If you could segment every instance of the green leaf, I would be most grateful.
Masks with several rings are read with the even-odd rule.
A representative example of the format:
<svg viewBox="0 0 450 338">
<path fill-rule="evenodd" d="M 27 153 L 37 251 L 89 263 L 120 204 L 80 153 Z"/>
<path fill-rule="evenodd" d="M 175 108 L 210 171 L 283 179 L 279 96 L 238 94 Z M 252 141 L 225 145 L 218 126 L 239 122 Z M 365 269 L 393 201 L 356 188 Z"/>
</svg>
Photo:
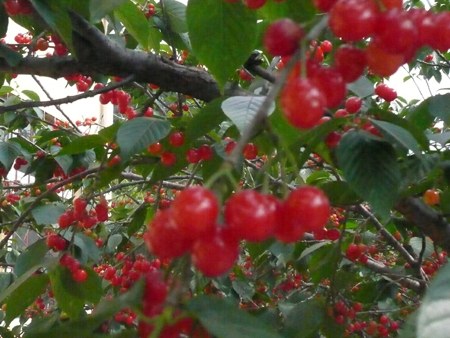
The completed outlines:
<svg viewBox="0 0 450 338">
<path fill-rule="evenodd" d="M 185 134 L 187 139 L 196 139 L 200 137 L 205 135 L 217 126 L 226 119 L 221 107 L 223 100 L 221 97 L 210 102 L 206 105 L 197 113 L 193 117 L 188 123 L 186 127 Z"/>
<path fill-rule="evenodd" d="M 54 157 L 55 160 L 63 170 L 65 174 L 68 174 L 71 168 L 73 163 L 73 159 L 71 156 L 67 155 L 59 155 Z"/>
<path fill-rule="evenodd" d="M 311 299 L 304 302 L 299 303 L 290 308 L 285 315 L 285 325 L 288 332 L 291 333 L 289 336 L 301 338 L 313 336 L 311 334 L 317 333 L 324 322 L 326 318 L 325 308 L 323 303 L 315 299 Z"/>
<path fill-rule="evenodd" d="M 5 168 L 9 170 L 9 169 L 15 161 L 16 157 L 20 155 L 21 153 L 20 147 L 16 144 L 11 142 L 0 142 L 0 162 Z"/>
<path fill-rule="evenodd" d="M 397 162 L 395 152 L 392 145 L 383 140 L 362 131 L 353 131 L 345 134 L 339 144 L 336 152 L 338 161 L 344 176 L 350 187 L 360 196 L 371 204 L 375 211 L 384 217 L 388 216 L 390 210 L 397 198 L 401 175 L 400 174 L 400 168 Z"/>
<path fill-rule="evenodd" d="M 369 96 L 373 95 L 374 91 L 374 85 L 367 77 L 363 76 L 361 77 L 355 81 L 347 85 L 347 88 L 351 91 L 356 95 L 363 98 Z"/>
<path fill-rule="evenodd" d="M 6 35 L 8 28 L 9 17 L 6 13 L 5 7 L 4 6 L 0 6 L 0 36 L 6 36 Z"/>
<path fill-rule="evenodd" d="M 165 0 L 163 8 L 164 9 L 164 13 L 168 19 L 170 26 L 171 30 L 177 33 L 182 33 L 187 32 L 186 15 L 186 5 L 178 1 L 174 0 Z"/>
<path fill-rule="evenodd" d="M 37 297 L 43 294 L 47 287 L 49 279 L 46 274 L 40 274 L 38 275 L 34 275 L 29 278 L 16 289 L 6 300 L 7 308 L 6 316 L 5 320 L 8 325 L 13 319 L 14 319 L 24 313 L 25 309 L 35 301 Z"/>
<path fill-rule="evenodd" d="M 15 275 L 19 277 L 29 270 L 35 266 L 42 265 L 44 264 L 44 259 L 48 251 L 48 248 L 46 244 L 45 239 L 41 239 L 31 245 L 23 252 L 20 255 L 17 259 L 14 271 Z"/>
<path fill-rule="evenodd" d="M 8 47 L 3 44 L 0 44 L 0 58 L 4 58 L 6 62 L 7 62 L 9 66 L 14 67 L 18 65 L 22 60 L 22 55 L 19 53 L 14 51 Z"/>
<path fill-rule="evenodd" d="M 116 17 L 123 23 L 127 30 L 145 50 L 148 48 L 150 26 L 143 12 L 131 1 L 127 1 L 114 11 Z"/>
<path fill-rule="evenodd" d="M 442 95 L 436 95 L 431 97 L 427 99 L 429 102 L 428 108 L 431 115 L 442 120 L 447 124 L 449 124 L 450 122 L 450 94 L 446 94 Z"/>
<path fill-rule="evenodd" d="M 33 217 L 38 225 L 45 225 L 56 224 L 60 215 L 66 211 L 66 207 L 62 204 L 58 203 L 53 203 L 51 204 L 47 204 L 39 206 L 35 208 L 31 211 Z"/>
<path fill-rule="evenodd" d="M 353 205 L 357 204 L 361 202 L 361 198 L 350 188 L 348 183 L 343 181 L 334 181 L 330 182 L 326 182 L 318 185 L 325 192 L 329 199 L 332 205 L 338 206 L 339 205 L 343 206 L 348 205 Z"/>
<path fill-rule="evenodd" d="M 266 96 L 234 96 L 227 99 L 222 102 L 221 107 L 225 114 L 236 126 L 239 130 L 241 134 L 246 130 L 251 123 L 266 99 Z M 268 114 L 269 116 L 274 112 L 276 103 L 272 102 Z"/>
<path fill-rule="evenodd" d="M 98 135 L 87 135 L 82 137 L 77 138 L 71 141 L 68 145 L 64 146 L 58 154 L 61 155 L 80 154 L 87 150 L 92 149 L 96 147 L 103 146 L 106 142 L 102 136 Z"/>
<path fill-rule="evenodd" d="M 120 152 L 123 159 L 127 159 L 133 155 L 142 151 L 151 144 L 156 142 L 167 136 L 170 130 L 170 124 L 166 121 L 152 118 L 140 117 L 128 121 L 121 125 L 117 133 L 117 142 L 120 147 Z"/>
<path fill-rule="evenodd" d="M 74 239 L 74 244 L 81 249 L 82 255 L 84 260 L 87 261 L 89 258 L 96 262 L 100 259 L 100 251 L 95 242 L 92 238 L 85 235 L 81 233 L 76 233 Z M 68 239 L 70 239 L 71 233 L 67 233 Z"/>
<path fill-rule="evenodd" d="M 223 338 L 282 338 L 279 334 L 264 322 L 246 312 L 239 309 L 236 305 L 224 299 L 219 299 L 214 297 L 204 296 L 200 296 L 191 300 L 188 305 L 188 309 L 196 316 L 198 317 L 204 327 L 211 333 L 216 336 Z"/>
<path fill-rule="evenodd" d="M 99 302 L 102 294 L 101 279 L 91 268 L 83 267 L 88 274 L 87 280 L 81 283 L 78 283 L 73 280 L 71 272 L 66 268 L 59 265 L 54 270 L 50 272 L 50 279 L 55 298 L 62 310 L 66 312 L 70 318 L 79 318 L 84 312 L 84 305 L 91 303 L 95 304 Z"/>
<path fill-rule="evenodd" d="M 108 238 L 107 246 L 108 248 L 111 252 L 116 252 L 118 246 L 119 246 L 123 239 L 123 237 L 121 234 L 117 233 L 112 235 Z"/>
<path fill-rule="evenodd" d="M 34 101 L 39 101 L 40 99 L 39 95 L 35 92 L 31 90 L 23 90 L 22 93 L 23 94 L 27 96 L 29 98 Z"/>
<path fill-rule="evenodd" d="M 92 23 L 95 23 L 111 12 L 127 0 L 110 0 L 106 1 L 102 0 L 90 0 L 89 3 L 90 19 Z"/>
<path fill-rule="evenodd" d="M 419 145 L 417 141 L 411 133 L 407 130 L 401 127 L 389 122 L 371 119 L 371 123 L 381 130 L 381 131 L 386 138 L 390 139 L 397 144 L 407 150 L 410 150 L 419 157 L 421 154 L 421 150 Z"/>
<path fill-rule="evenodd" d="M 316 243 L 308 247 L 304 250 L 302 252 L 298 260 L 300 260 L 310 255 L 324 246 L 328 245 L 332 242 L 326 241 L 321 241 L 323 242 Z"/>
<path fill-rule="evenodd" d="M 413 237 L 409 239 L 409 244 L 412 248 L 415 254 L 418 256 L 422 253 L 422 249 L 423 243 L 424 242 L 425 247 L 424 248 L 423 256 L 422 256 L 424 260 L 430 257 L 434 252 L 434 246 L 433 242 L 429 237 L 425 237 L 423 241 L 421 237 Z"/>
<path fill-rule="evenodd" d="M 440 269 L 428 288 L 418 313 L 417 324 L 417 338 L 427 338 L 431 337 L 436 338 L 444 338 L 448 337 L 448 328 L 450 324 L 450 288 L 448 287 L 450 283 L 450 264 L 447 263 L 445 266 Z"/>
<path fill-rule="evenodd" d="M 247 8 L 242 3 L 228 3 L 224 1 L 210 0 L 190 0 L 187 9 L 187 20 L 190 40 L 192 45 L 193 53 L 199 61 L 207 67 L 217 80 L 219 84 L 223 86 L 226 81 L 248 58 L 255 46 L 257 38 L 257 27 L 256 12 Z M 204 29 L 209 26 L 212 29 Z"/>
</svg>

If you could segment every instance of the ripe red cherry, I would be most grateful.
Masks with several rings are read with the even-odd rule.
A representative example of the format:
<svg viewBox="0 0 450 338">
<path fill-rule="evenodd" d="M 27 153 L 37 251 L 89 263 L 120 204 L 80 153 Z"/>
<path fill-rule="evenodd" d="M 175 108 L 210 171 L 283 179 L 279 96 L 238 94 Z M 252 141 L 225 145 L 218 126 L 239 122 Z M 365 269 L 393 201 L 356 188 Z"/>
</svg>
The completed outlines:
<svg viewBox="0 0 450 338">
<path fill-rule="evenodd" d="M 375 94 L 379 96 L 381 98 L 388 102 L 390 102 L 396 99 L 397 97 L 397 92 L 392 88 L 383 83 L 379 84 L 378 84 L 375 89 Z"/>
<path fill-rule="evenodd" d="M 72 272 L 72 277 L 74 281 L 78 283 L 82 283 L 86 281 L 88 277 L 86 270 L 82 269 L 77 269 Z"/>
<path fill-rule="evenodd" d="M 267 0 L 244 0 L 244 3 L 248 8 L 252 9 L 256 9 L 260 8 L 265 5 L 265 4 Z"/>
<path fill-rule="evenodd" d="M 55 251 L 62 251 L 66 249 L 68 245 L 68 241 L 60 235 L 52 233 L 54 234 L 49 234 L 46 239 L 46 242 L 47 246 Z"/>
<path fill-rule="evenodd" d="M 322 91 L 309 79 L 295 78 L 291 78 L 286 84 L 281 93 L 280 98 L 280 102 L 284 115 L 291 124 L 300 129 L 306 129 L 314 127 L 319 121 L 323 115 L 326 105 L 326 98 Z"/>
<path fill-rule="evenodd" d="M 175 164 L 176 162 L 176 155 L 173 153 L 168 151 L 164 151 L 161 155 L 161 164 L 165 166 L 171 166 Z"/>
<path fill-rule="evenodd" d="M 177 147 L 179 147 L 183 145 L 185 140 L 184 134 L 182 132 L 178 131 L 171 134 L 170 134 L 169 138 L 169 142 L 172 146 Z"/>
<path fill-rule="evenodd" d="M 389 9 L 398 8 L 396 9 L 401 9 L 403 6 L 403 0 L 380 0 L 381 4 L 381 6 L 388 10 Z"/>
<path fill-rule="evenodd" d="M 204 144 L 200 146 L 198 150 L 200 158 L 204 161 L 212 159 L 213 155 L 213 151 L 212 148 L 208 145 L 206 144 Z"/>
<path fill-rule="evenodd" d="M 116 155 L 112 157 L 107 163 L 108 167 L 112 167 L 117 165 L 121 163 L 121 159 L 120 155 Z"/>
<path fill-rule="evenodd" d="M 348 113 L 353 114 L 358 113 L 361 108 L 362 104 L 362 100 L 361 98 L 352 96 L 347 99 L 345 103 L 345 108 Z"/>
<path fill-rule="evenodd" d="M 302 186 L 292 191 L 284 202 L 281 207 L 281 212 L 282 217 L 275 230 L 275 237 L 281 241 L 286 242 L 294 242 L 300 239 L 305 232 L 319 230 L 324 227 L 330 215 L 330 206 L 328 198 L 323 191 L 318 188 L 311 186 Z"/>
<path fill-rule="evenodd" d="M 147 150 L 150 154 L 155 155 L 157 155 L 161 153 L 162 149 L 162 147 L 161 143 L 157 142 L 148 146 Z"/>
<path fill-rule="evenodd" d="M 349 260 L 354 261 L 356 261 L 362 254 L 362 252 L 361 247 L 354 243 L 351 243 L 348 247 L 346 251 L 346 256 Z"/>
<path fill-rule="evenodd" d="M 363 73 L 367 64 L 366 54 L 364 50 L 358 48 L 350 45 L 341 45 L 336 51 L 334 57 L 335 68 L 340 72 L 346 82 L 352 82 L 358 79 Z"/>
<path fill-rule="evenodd" d="M 320 11 L 324 12 L 328 12 L 333 6 L 337 1 L 338 0 L 313 0 L 314 6 Z"/>
<path fill-rule="evenodd" d="M 378 8 L 376 4 L 373 0 L 338 0 L 334 6 L 330 9 L 329 24 L 330 28 L 336 36 L 346 41 L 357 41 L 370 36 L 375 32 L 378 12 Z"/>
<path fill-rule="evenodd" d="M 299 46 L 299 41 L 304 37 L 304 32 L 302 28 L 294 21 L 288 18 L 283 18 L 285 19 L 280 19 L 270 24 L 265 33 L 264 38 L 264 45 L 266 49 L 271 55 L 278 56 L 285 56 L 293 54 Z"/>
<path fill-rule="evenodd" d="M 402 54 L 397 54 L 389 53 L 384 50 L 377 45 L 373 40 L 368 45 L 366 49 L 367 63 L 369 70 L 374 74 L 383 77 L 387 77 L 393 75 L 405 61 L 405 56 Z"/>
<path fill-rule="evenodd" d="M 100 202 L 95 206 L 96 215 L 97 219 L 99 222 L 103 222 L 107 221 L 109 217 L 108 214 L 108 206 L 107 202 L 103 197 Z"/>
<path fill-rule="evenodd" d="M 429 189 L 424 192 L 423 197 L 424 202 L 428 205 L 436 205 L 440 203 L 440 193 L 438 190 L 434 189 Z"/>
<path fill-rule="evenodd" d="M 335 68 L 329 67 L 320 67 L 315 70 L 311 77 L 311 82 L 315 84 L 321 91 L 324 95 L 326 99 L 326 107 L 333 108 L 339 106 L 345 97 L 346 93 L 346 85 L 344 80 L 342 76 Z"/>
<path fill-rule="evenodd" d="M 59 216 L 58 220 L 58 224 L 61 229 L 64 229 L 68 227 L 75 221 L 72 210 L 67 210 Z"/>
<path fill-rule="evenodd" d="M 256 158 L 258 154 L 258 149 L 256 145 L 252 143 L 249 143 L 245 145 L 243 152 L 244 158 L 248 160 L 252 160 Z"/>
<path fill-rule="evenodd" d="M 197 239 L 214 231 L 216 225 L 216 221 L 219 211 L 219 204 L 215 195 L 209 190 L 200 186 L 193 186 L 185 189 L 178 195 L 172 203 L 172 207 L 173 218 L 179 227 L 181 234 L 188 238 Z"/>
<path fill-rule="evenodd" d="M 328 40 L 325 40 L 321 42 L 320 46 L 321 50 L 325 53 L 328 53 L 332 51 L 333 47 L 332 43 Z"/>
<path fill-rule="evenodd" d="M 239 253 L 237 241 L 227 240 L 221 230 L 217 230 L 216 232 L 198 240 L 194 244 L 191 257 L 194 266 L 206 276 L 209 277 L 216 277 L 224 274 L 232 268 L 238 257 Z"/>
<path fill-rule="evenodd" d="M 148 228 L 143 237 L 144 241 L 151 252 L 162 259 L 169 259 L 178 257 L 183 255 L 191 249 L 192 241 L 186 237 L 184 232 L 180 231 L 179 225 L 174 221 L 171 208 L 158 211 L 152 221 L 148 226 Z"/>
<path fill-rule="evenodd" d="M 254 190 L 244 190 L 234 194 L 225 204 L 224 215 L 225 224 L 229 227 L 231 233 L 237 238 L 256 242 L 265 240 L 272 236 L 278 220 L 278 209 L 279 203 L 273 196 L 262 194 Z"/>
<path fill-rule="evenodd" d="M 188 163 L 192 163 L 193 164 L 197 163 L 201 160 L 200 155 L 198 149 L 194 148 L 191 148 L 190 150 L 189 148 L 186 154 L 186 159 Z"/>
</svg>

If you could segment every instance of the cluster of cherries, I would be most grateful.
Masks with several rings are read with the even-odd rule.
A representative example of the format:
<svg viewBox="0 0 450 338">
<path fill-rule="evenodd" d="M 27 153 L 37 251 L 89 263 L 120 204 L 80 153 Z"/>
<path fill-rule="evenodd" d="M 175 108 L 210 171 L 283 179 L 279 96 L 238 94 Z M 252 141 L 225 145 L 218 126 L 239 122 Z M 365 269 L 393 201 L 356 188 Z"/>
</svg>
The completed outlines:
<svg viewBox="0 0 450 338">
<path fill-rule="evenodd" d="M 346 84 L 354 81 L 360 77 L 367 67 L 372 74 L 384 77 L 394 74 L 401 65 L 411 60 L 419 48 L 428 46 L 443 52 L 450 48 L 449 23 L 450 12 L 434 13 L 422 9 L 402 10 L 402 0 L 314 0 L 316 7 L 323 12 L 328 12 L 329 18 L 328 25 L 335 36 L 345 42 L 334 51 L 332 66 L 325 66 L 316 61 L 316 57 L 309 58 L 304 65 L 300 63 L 294 67 L 280 96 L 280 103 L 287 120 L 293 125 L 301 129 L 308 129 L 317 125 L 326 110 L 339 107 L 346 95 Z M 287 59 L 299 48 L 300 41 L 306 36 L 302 27 L 291 19 L 285 18 L 273 22 L 266 31 L 264 37 L 265 48 L 270 54 Z M 397 94 L 381 86 L 376 90 L 376 94 L 388 101 L 395 99 Z M 370 37 L 367 47 L 361 48 L 354 43 Z M 317 49 L 322 48 L 321 44 Z"/>
<path fill-rule="evenodd" d="M 151 252 L 162 259 L 171 259 L 190 253 L 193 264 L 206 276 L 215 277 L 223 274 L 231 269 L 238 257 L 240 240 L 255 242 L 261 242 L 273 237 L 285 243 L 295 242 L 301 239 L 306 232 L 313 232 L 322 230 L 330 217 L 330 207 L 328 198 L 320 189 L 310 186 L 302 186 L 292 191 L 283 202 L 271 195 L 261 193 L 254 190 L 243 190 L 235 193 L 225 203 L 223 213 L 223 224 L 219 225 L 217 221 L 220 211 L 219 203 L 213 192 L 201 186 L 193 186 L 185 189 L 176 197 L 169 208 L 158 211 L 144 235 L 144 239 Z"/>
<path fill-rule="evenodd" d="M 82 198 L 75 198 L 73 201 L 73 208 L 67 210 L 59 216 L 58 221 L 59 226 L 62 230 L 67 228 L 76 222 L 80 226 L 85 229 L 91 228 L 99 222 L 103 222 L 107 221 L 109 217 L 108 212 L 108 205 L 106 199 L 102 198 L 100 200 L 96 205 L 95 208 L 89 211 L 87 209 L 88 203 L 86 199 Z"/>
</svg>

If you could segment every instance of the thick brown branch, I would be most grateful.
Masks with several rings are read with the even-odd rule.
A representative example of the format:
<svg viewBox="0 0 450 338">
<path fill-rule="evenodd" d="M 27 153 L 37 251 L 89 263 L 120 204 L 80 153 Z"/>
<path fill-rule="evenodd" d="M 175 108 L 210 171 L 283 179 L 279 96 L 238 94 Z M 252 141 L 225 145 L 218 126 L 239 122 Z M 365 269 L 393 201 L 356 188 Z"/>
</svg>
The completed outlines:
<svg viewBox="0 0 450 338">
<path fill-rule="evenodd" d="M 444 249 L 448 251 L 450 250 L 450 225 L 441 214 L 421 201 L 419 198 L 408 197 L 401 200 L 396 206 L 396 210 L 405 216 L 406 219 L 422 230 L 424 234 L 432 239 L 434 243 L 440 246 Z"/>
</svg>

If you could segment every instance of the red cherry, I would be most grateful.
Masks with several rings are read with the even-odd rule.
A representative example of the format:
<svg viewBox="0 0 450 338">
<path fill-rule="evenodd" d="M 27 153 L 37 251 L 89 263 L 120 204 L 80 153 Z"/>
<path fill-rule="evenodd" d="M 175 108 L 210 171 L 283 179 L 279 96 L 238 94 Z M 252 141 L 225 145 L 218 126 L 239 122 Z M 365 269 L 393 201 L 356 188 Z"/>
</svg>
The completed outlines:
<svg viewBox="0 0 450 338">
<path fill-rule="evenodd" d="M 249 143 L 245 145 L 243 152 L 244 158 L 248 160 L 253 160 L 257 157 L 258 153 L 258 149 L 256 145 L 252 143 Z"/>
<path fill-rule="evenodd" d="M 397 94 L 395 90 L 392 88 L 383 83 L 379 84 L 375 87 L 375 94 L 379 96 L 381 98 L 388 102 L 390 102 L 396 99 L 397 98 Z"/>
<path fill-rule="evenodd" d="M 185 140 L 184 134 L 182 132 L 178 131 L 169 135 L 169 142 L 172 146 L 177 147 L 179 147 L 183 145 Z"/>
<path fill-rule="evenodd" d="M 231 233 L 237 238 L 258 242 L 268 239 L 273 233 L 278 221 L 279 202 L 272 196 L 262 194 L 254 190 L 244 190 L 234 194 L 225 204 L 224 215 L 225 224 L 229 227 Z"/>
<path fill-rule="evenodd" d="M 334 5 L 337 1 L 338 0 L 313 0 L 314 5 L 319 11 L 324 12 L 328 12 Z"/>
<path fill-rule="evenodd" d="M 68 246 L 68 241 L 60 235 L 52 233 L 54 234 L 49 234 L 46 239 L 46 242 L 47 246 L 55 251 L 61 251 L 65 250 Z"/>
<path fill-rule="evenodd" d="M 88 277 L 86 270 L 82 269 L 78 269 L 72 272 L 72 277 L 74 281 L 78 283 L 82 283 L 86 281 Z"/>
<path fill-rule="evenodd" d="M 179 227 L 181 234 L 188 238 L 197 239 L 214 231 L 216 225 L 216 221 L 219 211 L 219 204 L 215 195 L 209 190 L 200 186 L 193 186 L 185 189 L 176 197 L 172 204 L 172 208 L 173 218 Z"/>
<path fill-rule="evenodd" d="M 116 155 L 112 157 L 107 163 L 108 167 L 112 167 L 117 165 L 121 163 L 121 159 L 120 155 Z"/>
<path fill-rule="evenodd" d="M 194 148 L 192 148 L 188 150 L 186 154 L 186 159 L 188 163 L 192 163 L 193 164 L 197 163 L 201 160 L 200 155 L 198 149 Z"/>
<path fill-rule="evenodd" d="M 244 0 L 244 4 L 249 8 L 252 9 L 258 9 L 265 5 L 265 4 L 267 0 Z"/>
<path fill-rule="evenodd" d="M 238 73 L 240 79 L 244 81 L 251 81 L 253 78 L 251 74 L 245 69 L 241 68 Z"/>
<path fill-rule="evenodd" d="M 148 226 L 148 228 L 143 237 L 148 249 L 157 256 L 162 259 L 169 259 L 178 257 L 183 255 L 189 251 L 192 245 L 192 241 L 186 237 L 184 233 L 180 229 L 179 225 L 173 220 L 173 214 L 171 209 L 158 210 L 152 221 Z"/>
<path fill-rule="evenodd" d="M 68 227 L 75 221 L 72 210 L 67 210 L 67 211 L 60 215 L 58 219 L 58 224 L 61 229 L 64 229 Z"/>
<path fill-rule="evenodd" d="M 358 79 L 362 75 L 367 64 L 366 54 L 364 50 L 358 48 L 350 45 L 341 45 L 336 51 L 334 57 L 335 68 L 340 72 L 346 82 L 352 82 Z"/>
<path fill-rule="evenodd" d="M 347 99 L 345 103 L 345 108 L 348 113 L 353 114 L 358 113 L 362 106 L 362 99 L 358 97 L 353 97 L 355 96 L 347 98 Z"/>
<path fill-rule="evenodd" d="M 360 246 L 354 243 L 351 243 L 348 247 L 346 251 L 346 256 L 349 260 L 353 261 L 357 261 L 363 253 Z"/>
<path fill-rule="evenodd" d="M 211 147 L 209 146 L 210 145 L 204 144 L 200 146 L 198 150 L 200 158 L 200 159 L 204 161 L 212 159 L 213 155 L 213 151 Z"/>
<path fill-rule="evenodd" d="M 275 230 L 275 237 L 284 242 L 294 242 L 300 239 L 305 232 L 317 230 L 323 228 L 327 222 L 330 215 L 330 204 L 328 199 L 324 192 L 318 188 L 311 186 L 302 186 L 292 191 L 282 205 L 281 210 L 282 218 Z"/>
<path fill-rule="evenodd" d="M 171 152 L 166 151 L 161 154 L 161 164 L 165 166 L 171 166 L 175 164 L 176 162 L 176 156 L 175 154 Z"/>
<path fill-rule="evenodd" d="M 337 147 L 342 137 L 342 136 L 339 132 L 335 131 L 334 131 L 330 133 L 326 136 L 325 143 L 329 149 L 333 149 Z"/>
<path fill-rule="evenodd" d="M 166 284 L 163 279 L 161 272 L 156 270 L 153 270 L 144 275 L 145 285 L 143 299 L 143 312 L 145 316 L 151 317 L 161 313 L 163 305 L 167 297 L 168 289 Z"/>
<path fill-rule="evenodd" d="M 311 76 L 311 82 L 315 84 L 321 91 L 324 95 L 326 99 L 326 107 L 333 108 L 339 106 L 345 97 L 346 93 L 346 85 L 342 76 L 338 71 L 334 68 L 319 67 Z"/>
<path fill-rule="evenodd" d="M 100 222 L 106 222 L 108 219 L 109 218 L 108 213 L 108 206 L 107 201 L 103 198 L 95 207 L 95 208 L 97 219 Z"/>
<path fill-rule="evenodd" d="M 276 56 L 285 56 L 293 54 L 299 46 L 300 40 L 304 37 L 304 32 L 300 26 L 294 21 L 285 17 L 284 19 L 280 19 L 270 24 L 265 33 L 264 38 L 264 45 L 266 49 L 271 55 Z"/>
<path fill-rule="evenodd" d="M 372 40 L 368 45 L 366 49 L 367 62 L 370 72 L 376 75 L 383 77 L 387 77 L 393 75 L 405 61 L 405 56 L 402 54 L 395 54 L 387 52 L 381 48 Z"/>
<path fill-rule="evenodd" d="M 147 150 L 150 154 L 155 155 L 159 155 L 161 153 L 162 149 L 162 147 L 161 143 L 157 142 L 158 143 L 154 143 L 148 146 Z"/>
<path fill-rule="evenodd" d="M 281 93 L 280 98 L 280 102 L 284 115 L 291 124 L 300 129 L 308 129 L 314 127 L 322 117 L 326 106 L 326 98 L 322 91 L 309 79 L 295 78 L 291 78 L 286 84 Z"/>
<path fill-rule="evenodd" d="M 370 36 L 375 32 L 377 20 L 378 10 L 376 3 L 372 0 L 338 0 L 332 8 L 331 8 L 329 16 L 329 26 L 332 31 L 337 37 L 341 38 L 345 41 L 357 41 Z"/>
<path fill-rule="evenodd" d="M 206 276 L 209 277 L 217 277 L 224 274 L 232 268 L 238 257 L 239 253 L 237 242 L 230 240 L 226 240 L 223 234 L 223 231 L 218 230 L 208 236 L 207 236 L 196 241 L 192 249 L 192 254 L 191 256 L 194 266 Z"/>
<path fill-rule="evenodd" d="M 328 40 L 325 40 L 321 42 L 320 46 L 321 50 L 325 53 L 328 53 L 332 51 L 333 47 L 332 43 Z"/>
<path fill-rule="evenodd" d="M 148 107 L 145 111 L 143 115 L 147 117 L 152 117 L 154 114 L 154 112 L 152 108 L 150 107 Z"/>
</svg>

